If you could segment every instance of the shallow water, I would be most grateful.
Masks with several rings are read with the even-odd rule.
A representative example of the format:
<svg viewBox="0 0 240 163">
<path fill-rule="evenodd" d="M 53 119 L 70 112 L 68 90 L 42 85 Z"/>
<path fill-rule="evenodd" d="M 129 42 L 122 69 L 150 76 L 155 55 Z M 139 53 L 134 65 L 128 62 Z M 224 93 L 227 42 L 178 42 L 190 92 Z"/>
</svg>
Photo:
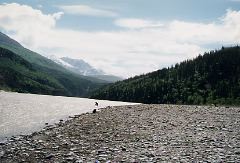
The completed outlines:
<svg viewBox="0 0 240 163">
<path fill-rule="evenodd" d="M 98 100 L 83 98 L 65 97 L 59 96 L 37 95 L 33 94 L 13 93 L 0 91 L 0 140 L 2 140 L 6 137 L 23 134 L 28 134 L 32 132 L 36 131 L 44 127 L 45 123 L 52 124 L 57 122 L 61 119 L 65 119 L 71 116 L 80 114 L 92 111 L 94 108 L 103 108 L 107 106 L 132 105 L 133 103 L 120 102 L 103 100 Z M 98 107 L 94 106 L 96 101 L 100 104 Z"/>
</svg>

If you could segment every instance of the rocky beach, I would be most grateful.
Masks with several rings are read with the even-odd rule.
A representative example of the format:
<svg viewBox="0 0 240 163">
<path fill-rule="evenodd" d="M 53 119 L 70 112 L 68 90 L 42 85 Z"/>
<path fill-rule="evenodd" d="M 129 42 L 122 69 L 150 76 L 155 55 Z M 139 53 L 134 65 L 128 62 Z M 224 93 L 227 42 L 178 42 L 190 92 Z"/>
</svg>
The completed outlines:
<svg viewBox="0 0 240 163">
<path fill-rule="evenodd" d="M 196 106 L 174 105 L 133 105 L 131 106 L 119 106 L 103 108 L 94 113 L 87 113 L 70 117 L 65 121 L 61 120 L 58 124 L 47 126 L 43 129 L 30 135 L 23 135 L 12 137 L 4 142 L 0 142 L 0 163 L 23 162 L 119 162 L 216 162 L 240 162 L 240 108 L 234 107 Z"/>
</svg>

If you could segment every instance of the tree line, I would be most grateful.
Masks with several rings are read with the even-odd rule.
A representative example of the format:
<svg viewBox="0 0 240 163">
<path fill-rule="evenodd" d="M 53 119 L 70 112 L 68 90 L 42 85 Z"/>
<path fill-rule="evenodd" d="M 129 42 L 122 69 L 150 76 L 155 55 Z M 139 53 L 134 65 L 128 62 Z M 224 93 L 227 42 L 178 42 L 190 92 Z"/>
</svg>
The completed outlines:
<svg viewBox="0 0 240 163">
<path fill-rule="evenodd" d="M 91 98 L 103 99 L 125 101 L 133 102 L 165 104 L 194 104 L 198 105 L 209 104 L 234 105 L 240 105 L 240 49 L 238 45 L 233 47 L 223 47 L 219 50 L 207 52 L 193 59 L 184 61 L 173 66 L 143 75 L 138 76 L 106 86 L 93 93 Z"/>
</svg>

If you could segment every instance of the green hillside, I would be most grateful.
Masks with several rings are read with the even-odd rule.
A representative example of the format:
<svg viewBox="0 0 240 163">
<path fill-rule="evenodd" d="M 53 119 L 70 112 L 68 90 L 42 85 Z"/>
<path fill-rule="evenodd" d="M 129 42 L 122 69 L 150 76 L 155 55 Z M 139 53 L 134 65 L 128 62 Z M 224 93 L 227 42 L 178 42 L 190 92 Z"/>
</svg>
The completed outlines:
<svg viewBox="0 0 240 163">
<path fill-rule="evenodd" d="M 0 47 L 1 51 L 0 66 L 0 78 L 5 79 L 0 81 L 0 88 L 14 91 L 34 93 L 43 94 L 62 95 L 69 96 L 78 96 L 83 97 L 89 95 L 89 93 L 96 89 L 105 84 L 97 79 L 92 78 L 89 80 L 84 77 L 77 74 L 71 72 L 63 67 L 48 59 L 42 56 L 23 47 L 19 43 L 5 35 L 0 32 Z M 13 56 L 10 58 L 8 57 Z"/>
<path fill-rule="evenodd" d="M 6 49 L 0 48 L 0 88 L 13 91 L 22 92 L 27 92 L 43 94 L 54 94 L 56 95 L 67 94 L 67 92 L 61 84 L 53 78 L 47 75 L 36 70 L 32 64 L 20 57 L 14 53 Z"/>
<path fill-rule="evenodd" d="M 7 49 L 11 51 L 20 56 L 27 61 L 35 65 L 38 65 L 39 67 L 44 69 L 44 68 L 66 72 L 67 70 L 61 66 L 51 60 L 44 57 L 43 56 L 28 49 L 23 47 L 23 46 L 16 41 L 12 39 L 6 35 L 0 32 L 0 47 Z"/>
<path fill-rule="evenodd" d="M 239 45 L 235 47 L 223 48 L 220 50 L 213 51 L 206 53 L 202 56 L 200 55 L 196 58 L 192 60 L 188 60 L 169 68 L 165 68 L 157 71 L 118 82 L 102 88 L 94 93 L 91 97 L 101 99 L 115 100 L 136 102 L 149 103 L 160 103 L 183 104 L 210 104 L 214 103 L 228 105 L 240 105 L 240 50 Z"/>
</svg>

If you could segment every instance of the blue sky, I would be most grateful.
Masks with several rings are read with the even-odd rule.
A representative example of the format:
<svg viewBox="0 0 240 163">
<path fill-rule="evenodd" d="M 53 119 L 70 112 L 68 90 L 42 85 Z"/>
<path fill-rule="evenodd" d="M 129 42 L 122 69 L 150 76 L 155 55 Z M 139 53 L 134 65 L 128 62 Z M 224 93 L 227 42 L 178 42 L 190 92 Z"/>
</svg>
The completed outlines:
<svg viewBox="0 0 240 163">
<path fill-rule="evenodd" d="M 240 2 L 237 0 L 175 0 L 99 0 L 56 0 L 12 0 L 8 1 L 2 0 L 0 2 L 5 3 L 16 3 L 29 5 L 34 8 L 39 9 L 46 14 L 50 14 L 56 12 L 63 11 L 57 6 L 70 5 L 85 5 L 106 10 L 112 11 L 119 15 L 115 17 L 128 17 L 166 21 L 177 19 L 178 20 L 192 21 L 207 22 L 215 21 L 217 18 L 225 13 L 227 9 L 240 10 Z M 118 28 L 111 22 L 116 18 L 112 17 L 103 17 L 99 16 L 97 17 L 85 15 L 71 15 L 65 14 L 60 21 L 57 22 L 58 27 L 71 28 L 89 30 L 114 30 Z"/>
<path fill-rule="evenodd" d="M 8 1 L 4 0 L 0 0 L 0 30 L 9 35 L 27 47 L 44 55 L 55 55 L 59 57 L 66 56 L 83 59 L 97 68 L 102 69 L 107 73 L 115 74 L 124 77 L 128 77 L 159 69 L 195 56 L 211 49 L 219 49 L 222 45 L 226 46 L 239 44 L 240 38 L 240 0 L 136 0 L 34 0 L 15 0 Z"/>
</svg>

